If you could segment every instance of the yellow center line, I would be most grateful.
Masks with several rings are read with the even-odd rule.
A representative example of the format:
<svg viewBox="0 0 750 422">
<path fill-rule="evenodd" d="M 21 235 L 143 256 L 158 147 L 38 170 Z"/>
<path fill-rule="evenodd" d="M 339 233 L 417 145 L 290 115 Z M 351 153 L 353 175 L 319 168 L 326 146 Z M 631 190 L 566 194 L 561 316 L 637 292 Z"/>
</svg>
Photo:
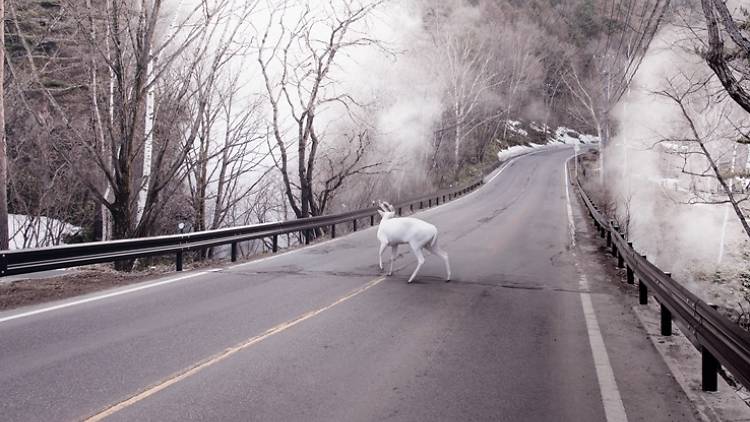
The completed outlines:
<svg viewBox="0 0 750 422">
<path fill-rule="evenodd" d="M 304 321 L 314 317 L 356 296 L 373 287 L 386 279 L 384 276 L 371 281 L 324 307 L 306 313 L 298 317 L 275 326 L 262 333 L 201 361 L 194 365 L 181 371 L 133 396 L 106 409 L 86 419 L 87 422 L 99 421 L 139 402 L 225 359 L 237 353 L 274 335 L 282 332 Z"/>
</svg>

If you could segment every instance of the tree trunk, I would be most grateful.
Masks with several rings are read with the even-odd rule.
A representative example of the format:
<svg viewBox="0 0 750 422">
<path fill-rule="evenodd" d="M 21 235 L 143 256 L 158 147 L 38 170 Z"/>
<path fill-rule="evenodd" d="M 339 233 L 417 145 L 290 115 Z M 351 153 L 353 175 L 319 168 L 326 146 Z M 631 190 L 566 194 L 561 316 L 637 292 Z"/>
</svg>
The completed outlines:
<svg viewBox="0 0 750 422">
<path fill-rule="evenodd" d="M 141 219 L 146 204 L 146 200 L 149 189 L 152 161 L 154 136 L 155 114 L 155 96 L 154 67 L 155 58 L 150 58 L 146 69 L 147 77 L 147 89 L 145 101 L 144 135 L 143 156 L 142 179 L 138 195 L 137 212 L 137 222 Z M 151 56 L 151 50 L 149 47 L 149 56 Z"/>
<path fill-rule="evenodd" d="M 130 195 L 124 195 L 119 192 L 115 194 L 115 202 L 113 205 L 112 219 L 113 225 L 113 239 L 125 239 L 130 237 L 132 222 L 132 213 L 130 208 L 128 205 Z M 114 266 L 117 271 L 121 271 L 128 272 L 132 270 L 134 262 L 135 261 L 131 259 L 116 261 Z"/>
<path fill-rule="evenodd" d="M 458 177 L 459 168 L 460 164 L 460 155 L 461 139 L 463 135 L 462 130 L 461 117 L 462 119 L 460 106 L 457 101 L 454 106 L 454 112 L 456 119 L 455 133 L 454 154 L 454 180 Z"/>
<path fill-rule="evenodd" d="M 0 249 L 5 250 L 9 248 L 9 233 L 8 214 L 7 191 L 7 148 L 5 131 L 4 94 L 3 90 L 4 76 L 5 51 L 4 48 L 0 48 Z M 5 45 L 4 28 L 4 1 L 0 1 L 0 41 L 0 47 Z"/>
</svg>

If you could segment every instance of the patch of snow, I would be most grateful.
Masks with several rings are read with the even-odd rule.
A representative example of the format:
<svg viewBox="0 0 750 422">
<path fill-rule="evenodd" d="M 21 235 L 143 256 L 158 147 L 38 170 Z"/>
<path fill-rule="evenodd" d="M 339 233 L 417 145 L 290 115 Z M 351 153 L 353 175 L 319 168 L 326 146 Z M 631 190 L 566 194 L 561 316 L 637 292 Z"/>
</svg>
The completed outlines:
<svg viewBox="0 0 750 422">
<path fill-rule="evenodd" d="M 512 120 L 506 120 L 506 128 L 510 131 L 519 134 L 523 136 L 528 136 L 528 132 L 522 128 L 520 127 L 521 123 L 520 121 Z"/>
<path fill-rule="evenodd" d="M 522 145 L 515 145 L 497 153 L 498 158 L 501 162 L 509 159 L 516 156 L 527 152 L 532 149 L 530 146 Z"/>
<path fill-rule="evenodd" d="M 689 145 L 675 142 L 664 141 L 659 143 L 659 146 L 666 152 L 682 153 L 686 153 L 690 151 Z"/>
<path fill-rule="evenodd" d="M 600 142 L 597 136 L 585 134 L 582 134 L 572 129 L 566 127 L 560 126 L 555 131 L 553 140 L 564 144 L 568 144 L 572 145 L 579 144 L 588 144 Z"/>
<path fill-rule="evenodd" d="M 598 142 L 599 138 L 593 135 L 581 134 L 571 129 L 563 127 L 558 127 L 554 133 L 555 136 L 549 138 L 550 144 L 543 145 L 539 144 L 519 145 L 512 146 L 497 153 L 498 158 L 501 162 L 537 149 L 565 145 L 572 145 L 589 144 Z M 531 126 L 533 130 L 541 129 L 534 122 Z M 520 124 L 520 122 L 508 121 L 509 124 Z"/>
<path fill-rule="evenodd" d="M 40 247 L 58 245 L 64 243 L 62 240 L 66 235 L 73 235 L 81 231 L 80 227 L 65 223 L 59 220 L 40 216 L 31 216 L 14 214 L 10 214 L 8 220 L 8 224 L 10 240 L 9 245 L 10 249 L 19 249 Z"/>
<path fill-rule="evenodd" d="M 549 127 L 546 125 L 539 125 L 536 121 L 532 121 L 529 126 L 533 130 L 540 133 L 549 133 L 550 131 Z"/>
<path fill-rule="evenodd" d="M 499 160 L 502 162 L 514 157 L 542 148 L 549 147 L 549 145 L 537 144 L 531 143 L 528 145 L 516 145 L 501 151 L 497 155 Z"/>
</svg>

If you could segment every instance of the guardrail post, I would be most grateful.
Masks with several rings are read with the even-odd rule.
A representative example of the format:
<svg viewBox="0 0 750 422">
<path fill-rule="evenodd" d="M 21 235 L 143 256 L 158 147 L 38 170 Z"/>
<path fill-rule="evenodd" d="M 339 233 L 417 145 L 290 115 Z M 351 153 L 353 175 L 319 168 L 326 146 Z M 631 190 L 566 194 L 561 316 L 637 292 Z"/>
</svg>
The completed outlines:
<svg viewBox="0 0 750 422">
<path fill-rule="evenodd" d="M 306 229 L 308 230 L 305 230 L 305 244 L 308 245 L 310 244 L 311 236 L 312 238 L 310 229 Z"/>
<path fill-rule="evenodd" d="M 331 227 L 331 238 L 335 238 L 336 236 L 336 224 L 332 224 Z"/>
<path fill-rule="evenodd" d="M 278 251 L 278 235 L 274 234 L 272 238 L 272 252 L 275 253 Z"/>
<path fill-rule="evenodd" d="M 419 203 L 419 208 L 420 210 L 423 209 L 423 203 L 421 200 Z"/>
<path fill-rule="evenodd" d="M 634 284 L 634 273 L 633 269 L 629 266 L 626 267 L 627 283 L 630 284 Z"/>
<path fill-rule="evenodd" d="M 370 218 L 370 223 L 371 227 L 374 226 L 374 215 L 371 215 Z M 399 209 L 399 216 L 400 214 L 400 207 Z"/>
<path fill-rule="evenodd" d="M 718 390 L 718 384 L 717 379 L 719 368 L 719 362 L 710 352 L 705 346 L 701 346 L 702 364 L 702 390 L 713 392 Z"/>
<path fill-rule="evenodd" d="M 7 258 L 6 254 L 2 254 L 0 257 L 0 276 L 5 276 L 7 273 Z"/>
<path fill-rule="evenodd" d="M 410 204 L 410 212 L 414 213 L 413 212 L 414 210 L 413 208 L 413 204 Z"/>
<path fill-rule="evenodd" d="M 443 200 L 443 203 L 447 202 L 446 201 L 446 195 L 444 195 L 442 196 Z"/>
<path fill-rule="evenodd" d="M 176 271 L 183 271 L 183 251 L 181 250 L 176 253 Z"/>
<path fill-rule="evenodd" d="M 647 305 L 648 303 L 648 289 L 646 285 L 642 279 L 639 279 L 639 304 L 643 305 Z M 646 255 L 643 255 L 643 258 L 646 259 Z"/>
<path fill-rule="evenodd" d="M 642 281 L 644 280 L 638 280 L 638 302 L 642 305 L 648 305 L 648 287 L 646 287 L 646 284 Z"/>
<path fill-rule="evenodd" d="M 397 211 L 398 211 L 398 215 L 401 216 L 402 216 L 402 209 L 400 206 Z"/>
<path fill-rule="evenodd" d="M 672 317 L 671 313 L 667 307 L 662 303 L 660 303 L 661 329 L 661 336 L 672 336 Z"/>
<path fill-rule="evenodd" d="M 353 231 L 356 232 L 357 230 L 357 219 L 355 219 L 357 218 L 353 219 Z"/>
<path fill-rule="evenodd" d="M 672 315 L 669 309 L 662 303 L 660 303 L 661 327 L 661 335 L 666 336 L 672 336 Z M 664 273 L 671 278 L 672 274 L 668 272 Z"/>
<path fill-rule="evenodd" d="M 428 202 L 428 208 L 431 207 L 432 207 L 432 199 L 429 199 Z"/>
<path fill-rule="evenodd" d="M 621 251 L 618 250 L 618 268 L 624 268 L 625 266 L 624 260 L 624 256 Z M 633 275 L 629 273 L 628 278 L 628 282 L 629 284 L 633 284 L 633 280 L 632 279 Z M 632 248 L 632 242 L 628 242 L 628 245 L 631 250 Z M 632 269 L 628 268 L 628 269 L 632 274 Z M 621 232 L 620 235 L 624 237 L 624 236 Z"/>
<path fill-rule="evenodd" d="M 237 260 L 237 242 L 232 242 L 231 245 L 231 262 L 236 262 Z"/>
<path fill-rule="evenodd" d="M 615 251 L 615 247 L 612 241 L 612 234 L 611 230 L 606 230 L 606 243 L 607 247 L 611 247 L 613 255 L 614 255 Z"/>
<path fill-rule="evenodd" d="M 440 196 L 436 197 L 436 206 L 440 204 L 440 197 L 438 197 Z"/>
</svg>

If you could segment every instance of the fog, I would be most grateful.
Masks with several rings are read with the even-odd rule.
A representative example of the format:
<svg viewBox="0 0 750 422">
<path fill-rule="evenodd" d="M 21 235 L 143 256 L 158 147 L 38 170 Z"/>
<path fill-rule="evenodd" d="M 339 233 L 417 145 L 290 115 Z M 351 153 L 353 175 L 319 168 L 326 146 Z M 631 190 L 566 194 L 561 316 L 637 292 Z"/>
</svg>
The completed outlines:
<svg viewBox="0 0 750 422">
<path fill-rule="evenodd" d="M 675 26 L 665 26 L 656 37 L 639 70 L 629 92 L 612 113 L 618 129 L 606 153 L 609 158 L 606 174 L 620 222 L 630 218 L 629 235 L 637 250 L 709 301 L 735 306 L 737 300 L 725 293 L 740 291 L 738 273 L 748 269 L 746 257 L 748 242 L 737 217 L 728 204 L 701 203 L 723 201 L 725 197 L 714 177 L 703 177 L 696 174 L 710 174 L 706 160 L 699 154 L 698 144 L 679 140 L 695 138 L 676 102 L 656 93 L 665 91 L 685 93 L 691 81 L 710 80 L 711 71 L 695 51 L 697 46 L 687 29 Z M 738 138 L 733 125 L 748 124 L 748 117 L 725 96 L 717 97 L 710 93 L 722 91 L 715 78 L 685 97 L 686 110 L 724 173 L 745 169 L 748 148 L 733 141 Z M 720 290 L 712 280 L 730 284 Z M 737 179 L 734 187 L 739 187 L 742 181 Z"/>
</svg>

